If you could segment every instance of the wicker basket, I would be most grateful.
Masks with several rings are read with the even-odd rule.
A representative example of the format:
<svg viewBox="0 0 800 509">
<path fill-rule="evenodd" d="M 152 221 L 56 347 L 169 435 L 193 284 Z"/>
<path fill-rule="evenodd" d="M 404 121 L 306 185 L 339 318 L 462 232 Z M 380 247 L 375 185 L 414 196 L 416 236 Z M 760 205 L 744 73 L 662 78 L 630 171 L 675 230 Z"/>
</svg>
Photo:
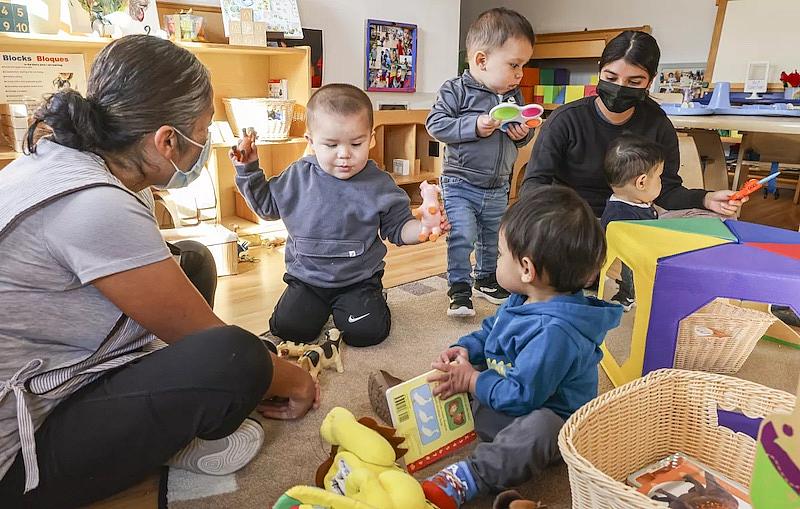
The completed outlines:
<svg viewBox="0 0 800 509">
<path fill-rule="evenodd" d="M 259 139 L 276 141 L 288 139 L 293 120 L 297 120 L 295 112 L 295 101 L 278 99 L 258 98 L 239 99 L 235 98 L 223 98 L 228 120 L 235 135 L 241 132 L 242 128 L 251 127 L 255 128 Z"/>
<path fill-rule="evenodd" d="M 717 425 L 717 409 L 738 410 L 751 417 L 762 417 L 774 413 L 791 413 L 795 403 L 794 395 L 737 378 L 695 371 L 666 369 L 656 371 L 602 395 L 581 408 L 567 420 L 559 434 L 559 449 L 568 466 L 573 509 L 638 508 L 666 509 L 666 504 L 652 500 L 624 483 L 628 475 L 647 465 L 680 451 L 693 457 L 732 480 L 749 487 L 756 443 L 750 436 Z"/>
<path fill-rule="evenodd" d="M 732 374 L 739 371 L 760 339 L 777 319 L 773 314 L 734 305 L 725 299 L 717 299 L 684 319 L 679 328 L 674 367 L 680 369 L 699 370 L 727 374 Z"/>
</svg>

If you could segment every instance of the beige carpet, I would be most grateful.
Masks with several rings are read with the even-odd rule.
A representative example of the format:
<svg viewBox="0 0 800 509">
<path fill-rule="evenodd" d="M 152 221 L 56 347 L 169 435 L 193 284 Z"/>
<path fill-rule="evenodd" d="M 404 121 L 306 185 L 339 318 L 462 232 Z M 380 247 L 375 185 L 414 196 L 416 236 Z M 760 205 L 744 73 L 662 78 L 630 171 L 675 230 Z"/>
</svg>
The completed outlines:
<svg viewBox="0 0 800 509">
<path fill-rule="evenodd" d="M 372 415 L 366 391 L 368 372 L 381 367 L 401 377 L 410 377 L 427 371 L 436 354 L 460 336 L 478 328 L 482 319 L 494 313 L 496 307 L 481 299 L 475 299 L 477 315 L 466 320 L 446 317 L 446 281 L 439 276 L 389 289 L 388 300 L 393 316 L 392 335 L 381 345 L 367 349 L 345 349 L 343 356 L 345 374 L 325 371 L 322 378 L 322 407 L 298 422 L 282 422 L 262 420 L 267 434 L 267 443 L 258 457 L 248 466 L 236 474 L 236 490 L 230 493 L 169 504 L 173 509 L 234 507 L 268 509 L 285 489 L 298 484 L 313 484 L 316 467 L 328 456 L 318 433 L 320 424 L 330 407 L 341 406 L 348 408 L 357 416 Z M 794 393 L 800 368 L 800 350 L 762 341 L 740 373 L 741 377 Z M 549 509 L 566 509 L 570 507 L 569 484 L 566 467 L 562 464 L 547 470 L 541 478 L 530 482 L 520 488 L 522 493 L 547 504 Z M 633 313 L 627 313 L 622 326 L 611 333 L 607 339 L 612 352 L 625 352 L 624 343 L 629 342 Z M 473 509 L 491 507 L 491 498 L 484 498 L 466 506 Z M 599 382 L 601 392 L 609 390 L 612 386 L 601 369 Z M 421 473 L 421 478 L 447 463 L 443 462 Z"/>
</svg>

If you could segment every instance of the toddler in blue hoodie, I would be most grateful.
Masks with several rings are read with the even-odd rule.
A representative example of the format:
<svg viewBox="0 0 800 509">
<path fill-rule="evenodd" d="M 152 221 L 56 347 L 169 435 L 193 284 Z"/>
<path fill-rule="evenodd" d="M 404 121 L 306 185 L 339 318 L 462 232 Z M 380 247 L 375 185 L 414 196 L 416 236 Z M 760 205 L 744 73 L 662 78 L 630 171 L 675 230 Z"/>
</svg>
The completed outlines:
<svg viewBox="0 0 800 509">
<path fill-rule="evenodd" d="M 582 289 L 596 276 L 606 256 L 605 236 L 589 205 L 570 188 L 542 186 L 509 208 L 502 219 L 499 241 L 499 257 L 496 273 L 498 283 L 511 292 L 509 300 L 500 307 L 495 315 L 484 320 L 481 329 L 460 339 L 432 364 L 440 372 L 430 379 L 439 383 L 433 392 L 445 400 L 457 393 L 468 392 L 472 395 L 476 432 L 482 440 L 469 458 L 447 467 L 422 483 L 426 496 L 441 509 L 455 509 L 480 495 L 511 488 L 531 479 L 547 466 L 559 459 L 557 436 L 566 419 L 580 407 L 595 397 L 598 389 L 598 364 L 602 356 L 600 346 L 608 331 L 618 326 L 622 313 L 621 306 L 584 296 Z"/>
</svg>

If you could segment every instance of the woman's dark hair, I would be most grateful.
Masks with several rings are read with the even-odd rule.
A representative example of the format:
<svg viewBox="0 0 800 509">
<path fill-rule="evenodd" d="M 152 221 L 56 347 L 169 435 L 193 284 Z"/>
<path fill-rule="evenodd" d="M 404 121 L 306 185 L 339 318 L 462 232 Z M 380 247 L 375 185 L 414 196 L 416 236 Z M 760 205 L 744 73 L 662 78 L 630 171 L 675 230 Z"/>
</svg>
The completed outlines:
<svg viewBox="0 0 800 509">
<path fill-rule="evenodd" d="M 27 133 L 27 150 L 34 154 L 36 150 L 36 140 L 44 134 L 50 134 L 54 142 L 75 149 L 125 159 L 128 163 L 141 164 L 141 156 L 127 152 L 147 134 L 154 132 L 163 125 L 173 126 L 185 133 L 191 133 L 199 116 L 212 105 L 213 93 L 207 69 L 193 54 L 169 41 L 146 35 L 132 35 L 115 40 L 98 53 L 92 65 L 87 85 L 86 97 L 71 89 L 62 90 L 48 97 L 34 114 L 34 121 Z"/>
<path fill-rule="evenodd" d="M 595 279 L 606 258 L 606 243 L 604 233 L 590 206 L 571 188 L 555 185 L 537 187 L 525 194 L 506 211 L 501 221 L 501 229 L 510 253 L 517 261 L 525 257 L 530 258 L 538 274 L 543 276 L 543 281 L 559 293 L 572 293 L 582 289 Z"/>
<path fill-rule="evenodd" d="M 605 47 L 600 60 L 599 66 L 600 70 L 609 63 L 622 59 L 628 63 L 639 67 L 645 70 L 651 79 L 656 76 L 660 58 L 660 50 L 656 40 L 650 34 L 640 31 L 626 30 L 611 40 Z"/>
</svg>

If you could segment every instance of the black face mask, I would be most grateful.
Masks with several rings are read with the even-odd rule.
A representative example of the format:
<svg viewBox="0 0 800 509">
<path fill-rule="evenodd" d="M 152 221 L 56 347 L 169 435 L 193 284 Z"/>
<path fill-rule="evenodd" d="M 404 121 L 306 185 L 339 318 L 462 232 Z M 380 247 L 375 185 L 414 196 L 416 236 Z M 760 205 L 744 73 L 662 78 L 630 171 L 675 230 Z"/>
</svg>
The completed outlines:
<svg viewBox="0 0 800 509">
<path fill-rule="evenodd" d="M 648 92 L 646 88 L 636 88 L 623 86 L 600 79 L 597 88 L 597 93 L 603 103 L 609 111 L 616 113 L 622 113 L 635 106 L 646 99 Z"/>
</svg>

